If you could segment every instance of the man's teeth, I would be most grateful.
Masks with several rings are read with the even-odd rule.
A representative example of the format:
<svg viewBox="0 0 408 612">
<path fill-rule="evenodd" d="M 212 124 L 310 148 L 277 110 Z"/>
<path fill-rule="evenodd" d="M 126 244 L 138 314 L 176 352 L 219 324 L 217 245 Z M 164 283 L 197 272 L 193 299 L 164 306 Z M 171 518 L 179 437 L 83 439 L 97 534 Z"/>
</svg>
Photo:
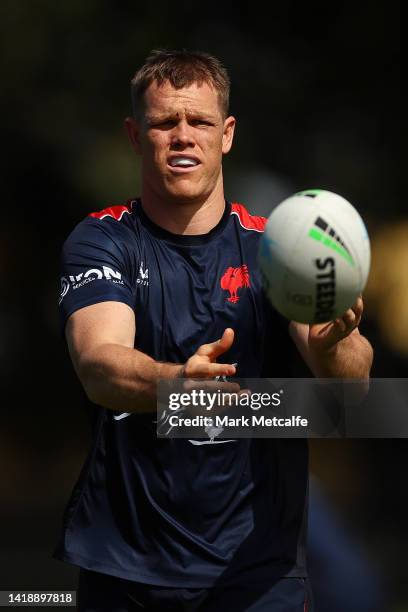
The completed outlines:
<svg viewBox="0 0 408 612">
<path fill-rule="evenodd" d="M 174 167 L 175 166 L 180 166 L 184 167 L 191 166 L 195 166 L 199 163 L 195 160 L 190 158 L 186 158 L 180 157 L 179 158 L 175 158 L 170 161 L 170 165 Z"/>
</svg>

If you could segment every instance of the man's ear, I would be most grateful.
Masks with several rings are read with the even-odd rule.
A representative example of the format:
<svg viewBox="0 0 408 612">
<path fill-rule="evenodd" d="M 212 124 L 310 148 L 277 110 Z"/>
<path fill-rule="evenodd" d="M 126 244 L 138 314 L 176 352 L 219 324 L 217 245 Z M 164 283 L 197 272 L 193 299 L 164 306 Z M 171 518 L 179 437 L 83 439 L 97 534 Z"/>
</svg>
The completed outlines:
<svg viewBox="0 0 408 612">
<path fill-rule="evenodd" d="M 137 154 L 141 155 L 140 132 L 140 126 L 138 122 L 132 117 L 127 117 L 124 122 L 124 125 L 129 137 L 131 143 L 133 148 Z"/>
<path fill-rule="evenodd" d="M 222 142 L 222 153 L 227 154 L 230 150 L 232 145 L 235 127 L 236 121 L 233 116 L 228 116 L 224 122 Z"/>
</svg>

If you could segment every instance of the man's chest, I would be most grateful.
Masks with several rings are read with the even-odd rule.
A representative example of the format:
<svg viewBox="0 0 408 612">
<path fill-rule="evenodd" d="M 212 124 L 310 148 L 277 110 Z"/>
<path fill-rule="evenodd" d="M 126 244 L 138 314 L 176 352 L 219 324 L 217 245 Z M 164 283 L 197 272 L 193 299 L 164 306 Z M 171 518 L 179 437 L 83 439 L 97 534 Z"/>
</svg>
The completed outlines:
<svg viewBox="0 0 408 612">
<path fill-rule="evenodd" d="M 136 278 L 136 295 L 135 308 L 137 335 L 136 345 L 158 359 L 169 360 L 186 359 L 202 344 L 216 340 L 226 327 L 232 327 L 236 333 L 236 348 L 241 347 L 260 333 L 263 316 L 261 282 L 257 261 L 257 250 L 226 241 L 221 244 L 209 245 L 204 248 L 172 248 L 167 245 L 149 244 L 142 250 Z"/>
</svg>

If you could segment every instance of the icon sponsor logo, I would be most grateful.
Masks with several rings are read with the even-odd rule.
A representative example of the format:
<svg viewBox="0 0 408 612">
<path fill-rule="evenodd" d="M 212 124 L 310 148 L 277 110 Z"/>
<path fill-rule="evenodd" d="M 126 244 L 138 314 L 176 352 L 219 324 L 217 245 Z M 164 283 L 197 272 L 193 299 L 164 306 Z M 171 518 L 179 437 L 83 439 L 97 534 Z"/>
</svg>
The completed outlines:
<svg viewBox="0 0 408 612">
<path fill-rule="evenodd" d="M 114 270 L 107 266 L 103 266 L 102 269 L 98 268 L 92 268 L 83 273 L 76 275 L 63 276 L 61 279 L 61 290 L 59 300 L 59 305 L 70 290 L 76 290 L 95 280 L 101 280 L 103 279 L 111 281 L 112 283 L 124 285 L 124 281 L 122 280 L 122 276 L 120 272 Z"/>
</svg>

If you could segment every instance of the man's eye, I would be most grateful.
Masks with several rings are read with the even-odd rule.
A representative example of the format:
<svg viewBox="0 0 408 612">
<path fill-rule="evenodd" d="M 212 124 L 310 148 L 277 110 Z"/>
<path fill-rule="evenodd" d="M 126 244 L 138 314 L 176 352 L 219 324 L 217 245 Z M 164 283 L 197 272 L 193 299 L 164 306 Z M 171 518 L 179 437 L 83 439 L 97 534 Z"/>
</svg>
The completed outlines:
<svg viewBox="0 0 408 612">
<path fill-rule="evenodd" d="M 205 121 L 204 119 L 194 119 L 191 121 L 191 125 L 194 127 L 208 127 L 212 125 L 209 121 Z"/>
<path fill-rule="evenodd" d="M 164 121 L 159 121 L 151 123 L 150 126 L 151 128 L 160 129 L 170 129 L 174 126 L 176 122 L 173 120 L 162 120 Z"/>
</svg>

